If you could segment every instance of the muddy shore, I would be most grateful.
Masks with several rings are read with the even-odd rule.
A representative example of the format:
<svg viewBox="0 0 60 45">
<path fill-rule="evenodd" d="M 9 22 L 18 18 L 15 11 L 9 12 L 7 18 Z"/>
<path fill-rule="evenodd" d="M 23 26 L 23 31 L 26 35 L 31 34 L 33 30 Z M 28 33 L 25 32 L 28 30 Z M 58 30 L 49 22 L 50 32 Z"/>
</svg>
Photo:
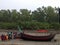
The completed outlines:
<svg viewBox="0 0 60 45">
<path fill-rule="evenodd" d="M 60 34 L 55 34 L 57 35 L 53 38 L 57 40 L 56 42 L 53 41 L 47 42 L 35 41 L 28 41 L 20 39 L 14 39 L 5 41 L 1 41 L 0 39 L 0 45 L 60 45 Z M 0 29 L 0 35 L 3 34 L 5 34 L 8 30 L 5 30 L 4 31 Z M 17 31 L 18 30 L 14 30 L 12 31 Z M 13 30 L 9 30 L 10 31 L 11 31 Z"/>
</svg>

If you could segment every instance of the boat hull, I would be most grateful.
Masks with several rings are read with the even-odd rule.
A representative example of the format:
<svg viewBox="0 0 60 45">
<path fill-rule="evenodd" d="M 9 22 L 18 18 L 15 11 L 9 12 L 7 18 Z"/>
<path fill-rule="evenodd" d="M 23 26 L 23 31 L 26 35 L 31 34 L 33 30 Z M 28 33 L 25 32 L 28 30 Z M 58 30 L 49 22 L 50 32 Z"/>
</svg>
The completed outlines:
<svg viewBox="0 0 60 45">
<path fill-rule="evenodd" d="M 22 33 L 21 34 L 21 39 L 26 40 L 37 41 L 50 41 L 54 38 L 55 34 L 51 34 L 47 36 L 35 36 Z"/>
</svg>

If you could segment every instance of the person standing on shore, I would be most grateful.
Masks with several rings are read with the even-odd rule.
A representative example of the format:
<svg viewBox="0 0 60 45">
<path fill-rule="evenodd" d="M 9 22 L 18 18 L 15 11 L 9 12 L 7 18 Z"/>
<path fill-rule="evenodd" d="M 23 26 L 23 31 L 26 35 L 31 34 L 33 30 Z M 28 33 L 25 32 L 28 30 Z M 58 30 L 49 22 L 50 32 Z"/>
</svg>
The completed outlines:
<svg viewBox="0 0 60 45">
<path fill-rule="evenodd" d="M 6 39 L 7 41 L 8 39 L 8 35 L 5 35 Z"/>
<path fill-rule="evenodd" d="M 4 35 L 2 34 L 1 36 L 1 40 L 4 41 L 5 39 Z"/>
</svg>

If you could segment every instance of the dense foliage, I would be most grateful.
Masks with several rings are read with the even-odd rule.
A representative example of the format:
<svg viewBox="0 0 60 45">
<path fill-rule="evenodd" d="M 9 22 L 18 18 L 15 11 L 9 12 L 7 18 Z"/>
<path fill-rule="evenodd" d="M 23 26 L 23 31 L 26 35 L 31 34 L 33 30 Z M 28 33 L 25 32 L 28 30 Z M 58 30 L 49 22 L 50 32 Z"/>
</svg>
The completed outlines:
<svg viewBox="0 0 60 45">
<path fill-rule="evenodd" d="M 19 24 L 22 30 L 23 29 L 34 29 L 32 30 L 39 29 L 60 29 L 59 18 L 58 12 L 58 8 L 54 7 L 56 8 L 54 8 L 50 6 L 46 7 L 42 6 L 43 7 L 40 7 L 33 11 L 26 9 L 20 9 L 20 11 L 14 10 L 16 9 L 10 10 L 9 9 L 5 10 L 1 9 L 0 12 L 0 28 L 7 29 L 17 29 L 17 25 Z"/>
</svg>

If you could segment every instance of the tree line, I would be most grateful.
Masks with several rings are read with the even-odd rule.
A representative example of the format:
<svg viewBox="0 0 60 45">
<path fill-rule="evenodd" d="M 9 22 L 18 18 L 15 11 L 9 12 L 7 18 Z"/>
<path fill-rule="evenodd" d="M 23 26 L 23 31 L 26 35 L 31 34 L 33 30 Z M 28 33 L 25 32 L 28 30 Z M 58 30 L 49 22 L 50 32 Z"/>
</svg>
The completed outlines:
<svg viewBox="0 0 60 45">
<path fill-rule="evenodd" d="M 59 23 L 59 15 L 58 15 L 58 8 L 55 7 L 54 9 L 53 7 L 49 6 L 48 7 L 44 7 L 44 6 L 40 7 L 33 11 L 27 9 L 20 9 L 18 12 L 16 9 L 9 10 L 9 9 L 5 10 L 2 9 L 0 10 L 0 23 L 3 22 L 2 24 L 0 24 L 0 28 L 4 27 L 4 25 L 5 25 L 6 29 L 8 27 L 8 23 L 10 23 L 10 27 L 9 28 L 11 27 L 12 28 L 12 25 L 13 25 L 13 28 L 16 28 L 18 22 L 20 26 L 21 25 L 21 28 L 24 28 L 25 29 L 25 28 L 29 28 L 30 29 L 31 26 L 31 29 L 33 28 L 33 29 L 36 28 L 36 29 L 39 29 L 38 27 L 39 27 L 43 29 L 44 28 L 45 29 L 45 27 L 47 28 L 49 28 L 49 27 L 44 26 L 44 25 L 46 25 L 46 24 L 48 25 L 53 23 L 53 25 L 55 25 Z M 7 23 L 3 25 L 3 23 Z M 11 23 L 14 23 L 11 25 Z M 38 24 L 40 24 L 39 26 L 38 26 Z M 51 27 L 53 27 L 52 25 Z M 43 25 L 43 28 L 42 25 Z M 43 23 L 41 24 L 41 23 Z M 14 24 L 16 24 L 14 25 Z M 7 27 L 6 26 L 7 25 Z M 33 26 L 33 25 L 35 25 Z M 48 24 L 47 24 L 48 23 Z M 44 25 L 43 25 L 44 24 Z M 3 26 L 2 25 L 3 25 Z M 16 26 L 15 26 L 16 25 Z M 32 26 L 31 25 L 32 25 Z M 37 26 L 36 25 L 37 25 Z M 41 26 L 40 25 L 41 25 Z M 15 26 L 15 27 L 14 26 Z M 36 27 L 35 27 L 36 26 Z"/>
</svg>

